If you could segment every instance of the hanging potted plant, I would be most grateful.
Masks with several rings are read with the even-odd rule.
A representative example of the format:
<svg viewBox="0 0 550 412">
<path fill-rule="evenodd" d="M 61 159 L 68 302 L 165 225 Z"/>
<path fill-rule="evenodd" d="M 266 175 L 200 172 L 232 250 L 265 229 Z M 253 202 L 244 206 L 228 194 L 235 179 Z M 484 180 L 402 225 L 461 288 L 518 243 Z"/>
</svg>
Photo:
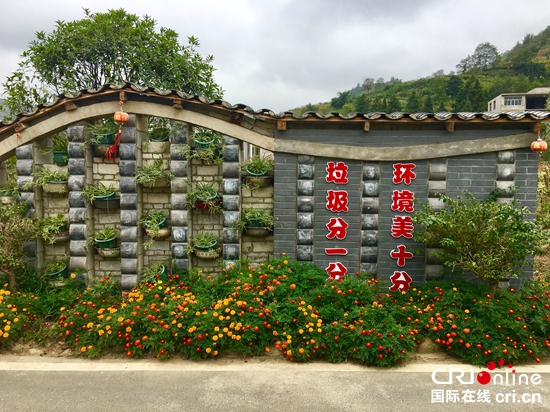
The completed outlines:
<svg viewBox="0 0 550 412">
<path fill-rule="evenodd" d="M 88 129 L 93 138 L 90 139 L 90 143 L 96 145 L 112 145 L 115 140 L 115 135 L 119 129 L 119 125 L 115 122 L 114 118 L 105 118 L 99 120 L 94 123 L 89 125 Z"/>
<path fill-rule="evenodd" d="M 142 282 L 149 283 L 155 282 L 158 278 L 159 279 L 163 278 L 166 274 L 166 266 L 161 263 L 157 263 L 149 266 L 145 269 L 140 279 Z"/>
<path fill-rule="evenodd" d="M 273 233 L 274 225 L 274 219 L 271 213 L 263 209 L 245 209 L 242 213 L 240 219 L 236 221 L 234 225 L 230 226 L 233 230 L 242 230 L 247 236 L 262 237 L 268 236 Z"/>
<path fill-rule="evenodd" d="M 8 178 L 8 182 L 4 185 L 0 186 L 0 204 L 5 205 L 9 204 L 14 203 L 19 193 L 19 189 L 17 184 L 15 180 L 9 179 Z"/>
<path fill-rule="evenodd" d="M 135 178 L 136 182 L 146 187 L 168 187 L 170 184 L 174 176 L 173 174 L 169 172 L 168 167 L 165 165 L 163 160 L 159 158 L 160 159 L 155 159 L 153 163 L 149 165 L 145 165 L 136 173 Z"/>
<path fill-rule="evenodd" d="M 149 129 L 148 134 L 149 141 L 154 142 L 164 142 L 168 141 L 171 131 L 170 123 L 167 118 L 149 117 Z"/>
<path fill-rule="evenodd" d="M 86 186 L 82 192 L 85 198 L 92 204 L 97 208 L 102 209 L 120 209 L 120 198 L 115 198 L 115 190 L 112 185 L 107 186 L 100 182 L 94 186 Z"/>
<path fill-rule="evenodd" d="M 69 226 L 67 218 L 60 214 L 53 216 L 48 216 L 41 219 L 37 219 L 36 228 L 37 233 L 39 237 L 40 237 L 50 244 L 52 244 L 69 240 L 69 233 L 68 228 Z"/>
<path fill-rule="evenodd" d="M 117 248 L 117 240 L 118 232 L 114 226 L 107 226 L 102 229 L 95 232 L 93 240 L 98 251 L 98 254 L 106 258 L 112 258 L 120 256 L 120 248 Z"/>
<path fill-rule="evenodd" d="M 66 166 L 68 163 L 68 135 L 64 132 L 59 132 L 52 136 L 52 142 L 53 160 L 56 165 L 62 166 Z"/>
<path fill-rule="evenodd" d="M 203 128 L 197 128 L 193 137 L 194 147 L 189 144 L 185 152 L 186 159 L 194 159 L 209 164 L 218 164 L 223 161 L 222 156 L 224 149 L 224 140 L 222 134 Z"/>
<path fill-rule="evenodd" d="M 266 156 L 255 156 L 245 163 L 241 170 L 243 177 L 244 183 L 254 188 L 270 186 L 273 180 L 273 176 L 274 163 L 273 158 Z"/>
<path fill-rule="evenodd" d="M 68 278 L 67 261 L 55 261 L 46 264 L 44 272 L 45 276 L 52 281 Z"/>
<path fill-rule="evenodd" d="M 58 170 L 54 170 L 44 167 L 38 166 L 32 175 L 35 177 L 34 183 L 37 187 L 41 187 L 45 192 L 50 193 L 68 193 L 67 185 L 69 174 L 68 172 Z"/>
<path fill-rule="evenodd" d="M 221 250 L 218 246 L 218 240 L 216 236 L 210 233 L 205 232 L 203 233 L 199 233 L 195 238 L 191 240 L 190 244 L 187 246 L 186 251 L 189 253 L 194 253 L 198 258 L 203 259 L 210 260 L 218 258 Z"/>
<path fill-rule="evenodd" d="M 147 235 L 153 239 L 158 239 L 165 238 L 169 236 L 171 232 L 170 228 L 166 227 L 167 216 L 165 212 L 161 210 L 153 210 L 148 211 L 147 213 L 143 215 L 140 221 L 140 224 L 144 229 Z"/>
<path fill-rule="evenodd" d="M 207 210 L 211 213 L 221 212 L 221 199 L 215 187 L 216 182 L 197 182 L 191 190 L 188 191 L 186 201 L 188 207 L 192 209 Z"/>
</svg>

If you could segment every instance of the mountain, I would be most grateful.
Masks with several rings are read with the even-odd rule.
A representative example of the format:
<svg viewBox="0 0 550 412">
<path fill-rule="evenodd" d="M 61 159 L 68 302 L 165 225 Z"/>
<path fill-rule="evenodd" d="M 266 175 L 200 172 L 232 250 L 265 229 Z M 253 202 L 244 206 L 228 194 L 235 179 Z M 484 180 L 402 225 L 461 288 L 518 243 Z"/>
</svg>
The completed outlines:
<svg viewBox="0 0 550 412">
<path fill-rule="evenodd" d="M 427 77 L 407 82 L 392 77 L 391 80 L 366 78 L 354 88 L 339 93 L 329 102 L 305 105 L 291 110 L 297 114 L 302 114 L 307 111 L 323 113 L 334 111 L 343 114 L 356 111 L 362 113 L 377 112 L 426 112 L 447 111 L 451 112 L 468 111 L 486 111 L 488 101 L 502 93 L 522 93 L 538 87 L 550 87 L 550 26 L 536 35 L 528 34 L 510 50 L 500 54 L 495 46 L 486 42 L 477 46 L 473 54 L 466 57 L 456 64 L 457 71 L 446 74 L 440 70 Z"/>
</svg>

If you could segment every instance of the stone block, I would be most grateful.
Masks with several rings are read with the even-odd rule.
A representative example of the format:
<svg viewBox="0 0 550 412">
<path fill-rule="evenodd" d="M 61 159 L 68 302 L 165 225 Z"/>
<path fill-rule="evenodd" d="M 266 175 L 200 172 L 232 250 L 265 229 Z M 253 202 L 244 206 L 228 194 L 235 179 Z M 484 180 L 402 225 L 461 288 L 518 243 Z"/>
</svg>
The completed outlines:
<svg viewBox="0 0 550 412">
<path fill-rule="evenodd" d="M 496 188 L 497 188 L 503 191 L 499 196 L 500 197 L 510 198 L 513 197 L 513 192 L 510 190 L 513 189 L 515 185 L 513 181 L 497 181 L 496 184 Z"/>
<path fill-rule="evenodd" d="M 312 180 L 298 180 L 297 191 L 297 195 L 300 196 L 311 196 L 313 195 L 314 185 L 314 181 Z"/>
<path fill-rule="evenodd" d="M 447 164 L 437 163 L 429 163 L 428 170 L 428 180 L 437 181 L 442 181 L 446 180 L 447 176 Z"/>
<path fill-rule="evenodd" d="M 174 210 L 186 210 L 187 207 L 186 202 L 186 194 L 176 193 L 172 193 L 171 196 L 171 208 Z"/>
<path fill-rule="evenodd" d="M 86 131 L 85 126 L 79 125 L 72 125 L 74 126 L 69 126 L 66 131 L 68 138 L 69 142 L 72 143 L 80 142 L 81 143 L 85 141 L 86 135 Z"/>
<path fill-rule="evenodd" d="M 313 179 L 314 177 L 315 166 L 312 164 L 298 164 L 298 179 Z"/>
<path fill-rule="evenodd" d="M 312 197 L 306 197 L 302 196 L 297 198 L 297 211 L 301 213 L 310 213 L 314 211 L 314 198 Z"/>
<path fill-rule="evenodd" d="M 85 222 L 86 212 L 86 208 L 71 208 L 69 211 L 69 220 L 71 224 L 84 224 Z"/>
<path fill-rule="evenodd" d="M 33 177 L 31 176 L 18 176 L 17 179 L 17 185 L 20 189 L 20 192 L 32 192 L 34 187 L 33 181 Z"/>
<path fill-rule="evenodd" d="M 120 144 L 119 147 L 119 156 L 122 163 L 123 159 L 127 161 L 136 160 L 136 144 L 130 144 L 126 143 L 124 144 Z"/>
<path fill-rule="evenodd" d="M 69 207 L 77 207 L 77 208 L 81 207 L 85 207 L 85 198 L 81 191 L 70 191 L 68 195 L 68 201 Z"/>
<path fill-rule="evenodd" d="M 378 259 L 378 248 L 376 247 L 361 247 L 361 262 L 364 263 L 376 263 Z"/>
<path fill-rule="evenodd" d="M 68 179 L 68 183 L 67 187 L 69 192 L 80 192 L 84 190 L 85 184 L 85 176 L 83 175 L 70 175 Z"/>
<path fill-rule="evenodd" d="M 134 177 L 122 177 L 121 175 L 120 180 L 120 191 L 123 193 L 136 193 L 137 191 L 137 185 L 135 181 Z"/>
<path fill-rule="evenodd" d="M 176 144 L 172 143 L 170 149 L 170 157 L 172 161 L 185 161 L 186 159 L 186 155 L 187 145 L 185 144 Z"/>
<path fill-rule="evenodd" d="M 115 163 L 98 163 L 98 173 L 104 175 L 117 175 L 119 172 L 119 165 Z M 83 173 L 78 173 L 81 174 L 85 174 Z"/>
<path fill-rule="evenodd" d="M 375 263 L 361 263 L 360 265 L 360 269 L 361 273 L 365 273 L 370 275 L 375 278 L 377 277 L 377 264 Z"/>
<path fill-rule="evenodd" d="M 120 177 L 121 176 L 129 176 L 134 177 L 136 173 L 136 161 L 132 160 L 121 160 L 119 164 Z"/>
<path fill-rule="evenodd" d="M 222 206 L 225 211 L 238 211 L 239 209 L 239 196 L 235 196 L 225 195 L 223 197 Z"/>
<path fill-rule="evenodd" d="M 172 257 L 177 258 L 187 258 L 187 254 L 185 251 L 185 247 L 188 245 L 184 243 L 173 243 L 172 246 Z"/>
<path fill-rule="evenodd" d="M 135 258 L 121 258 L 120 263 L 120 270 L 122 274 L 130 274 L 137 273 L 137 259 Z"/>
<path fill-rule="evenodd" d="M 172 227 L 172 237 L 174 242 L 178 242 L 185 243 L 187 242 L 187 235 L 188 231 L 186 227 Z"/>
<path fill-rule="evenodd" d="M 118 214 L 108 214 L 102 213 L 98 215 L 97 221 L 99 224 L 106 225 L 113 225 L 118 223 L 120 219 L 120 215 Z"/>
<path fill-rule="evenodd" d="M 239 241 L 240 231 L 227 228 L 222 229 L 222 240 L 223 244 L 225 244 L 238 243 Z"/>
<path fill-rule="evenodd" d="M 239 140 L 238 139 L 227 136 L 223 135 L 224 141 L 226 146 L 237 145 L 239 144 Z"/>
<path fill-rule="evenodd" d="M 120 213 L 120 222 L 122 226 L 136 226 L 138 220 L 137 215 L 137 211 L 133 210 L 121 210 Z"/>
<path fill-rule="evenodd" d="M 87 259 L 86 257 L 82 256 L 71 256 L 69 260 L 69 268 L 71 272 L 73 272 L 78 269 L 86 271 L 87 269 L 86 265 Z"/>
<path fill-rule="evenodd" d="M 173 226 L 180 226 L 184 227 L 188 225 L 188 215 L 187 211 L 181 210 L 171 210 L 170 214 L 171 220 Z"/>
<path fill-rule="evenodd" d="M 239 193 L 240 182 L 239 179 L 223 179 L 222 184 L 222 188 L 224 196 L 225 195 L 238 195 Z"/>
<path fill-rule="evenodd" d="M 380 169 L 379 165 L 369 164 L 371 165 L 364 165 L 363 168 L 363 179 L 364 181 L 375 180 L 379 180 L 380 174 Z"/>
<path fill-rule="evenodd" d="M 30 176 L 33 172 L 33 165 L 34 163 L 32 159 L 18 159 L 16 162 L 16 170 L 18 175 L 23 176 Z"/>
<path fill-rule="evenodd" d="M 377 246 L 378 244 L 378 231 L 374 230 L 365 230 L 361 231 L 361 245 L 364 246 Z"/>
<path fill-rule="evenodd" d="M 239 146 L 237 145 L 229 145 L 227 146 L 226 146 L 222 156 L 224 162 L 233 162 L 238 163 L 239 161 Z"/>
<path fill-rule="evenodd" d="M 235 162 L 224 162 L 222 165 L 222 174 L 223 178 L 234 178 L 238 179 L 239 177 L 239 164 Z"/>
<path fill-rule="evenodd" d="M 428 198 L 428 203 L 429 205 L 433 210 L 437 212 L 442 210 L 445 208 L 445 204 L 444 201 L 443 201 L 438 198 Z"/>
<path fill-rule="evenodd" d="M 27 145 L 21 146 L 16 148 L 15 150 L 15 154 L 18 160 L 24 160 L 22 159 L 31 160 L 33 159 L 33 147 L 32 143 Z"/>
<path fill-rule="evenodd" d="M 296 257 L 298 261 L 312 261 L 313 259 L 313 247 L 311 246 L 299 245 L 297 247 L 297 253 Z"/>
<path fill-rule="evenodd" d="M 428 183 L 428 196 L 431 197 L 438 197 L 439 194 L 446 194 L 447 188 L 446 181 L 442 180 L 441 181 L 437 181 L 429 180 Z"/>
<path fill-rule="evenodd" d="M 500 163 L 513 164 L 515 161 L 516 156 L 515 155 L 515 151 L 502 151 L 497 153 L 497 162 Z"/>
<path fill-rule="evenodd" d="M 312 156 L 301 155 L 297 157 L 297 160 L 298 164 L 314 164 L 315 160 L 316 159 Z"/>
<path fill-rule="evenodd" d="M 515 165 L 513 164 L 498 164 L 497 167 L 497 180 L 506 181 L 513 181 L 515 177 Z"/>
<path fill-rule="evenodd" d="M 83 143 L 79 143 L 69 142 L 68 147 L 68 154 L 69 158 L 74 158 L 76 159 L 85 158 L 86 153 L 85 150 L 86 147 Z"/>
<path fill-rule="evenodd" d="M 137 256 L 137 242 L 121 242 L 120 249 L 122 259 L 123 258 L 136 258 Z"/>
<path fill-rule="evenodd" d="M 239 245 L 237 244 L 224 244 L 223 247 L 223 257 L 224 259 L 233 260 L 237 260 L 240 258 L 239 253 Z"/>
<path fill-rule="evenodd" d="M 173 272 L 177 271 L 175 270 L 187 271 L 189 267 L 188 260 L 189 259 L 173 259 L 172 263 L 173 265 Z"/>
<path fill-rule="evenodd" d="M 362 213 L 365 214 L 377 214 L 379 211 L 379 198 L 377 197 L 366 197 L 361 199 L 362 207 Z"/>
<path fill-rule="evenodd" d="M 156 142 L 148 141 L 147 144 L 146 152 L 149 153 L 154 154 L 158 154 L 169 153 L 170 151 L 170 143 L 166 142 Z"/>
<path fill-rule="evenodd" d="M 84 175 L 86 170 L 85 165 L 85 159 L 81 158 L 69 158 L 67 167 L 67 171 L 68 171 L 70 175 Z"/>
<path fill-rule="evenodd" d="M 84 224 L 71 224 L 69 227 L 69 234 L 71 241 L 84 240 L 86 240 L 86 225 Z"/>
<path fill-rule="evenodd" d="M 121 289 L 125 291 L 130 290 L 136 286 L 138 278 L 137 274 L 123 274 L 121 278 Z"/>
<path fill-rule="evenodd" d="M 363 196 L 366 197 L 378 197 L 379 195 L 379 183 L 374 181 L 367 181 L 363 182 Z"/>
<path fill-rule="evenodd" d="M 298 245 L 312 245 L 313 243 L 313 230 L 305 230 L 301 229 L 303 230 L 297 230 L 296 240 Z"/>
<path fill-rule="evenodd" d="M 426 264 L 425 271 L 426 280 L 435 280 L 442 279 L 444 274 L 443 269 L 443 265 L 440 265 Z"/>
<path fill-rule="evenodd" d="M 75 240 L 71 239 L 69 246 L 70 255 L 73 256 L 86 256 L 87 252 L 86 245 L 86 240 Z"/>
<path fill-rule="evenodd" d="M 361 228 L 363 230 L 374 230 L 378 229 L 379 219 L 378 215 L 376 214 L 365 214 L 361 216 L 362 223 Z"/>
<path fill-rule="evenodd" d="M 121 210 L 134 210 L 137 208 L 138 200 L 138 195 L 134 193 L 121 193 L 120 196 L 120 206 Z"/>
<path fill-rule="evenodd" d="M 314 214 L 310 213 L 298 213 L 297 216 L 297 228 L 300 229 L 309 229 L 313 228 L 313 222 Z"/>
<path fill-rule="evenodd" d="M 135 242 L 137 241 L 138 233 L 139 228 L 136 226 L 122 226 L 120 230 L 120 238 L 121 242 Z"/>
<path fill-rule="evenodd" d="M 177 161 L 172 161 L 170 164 L 170 172 L 176 177 L 187 177 L 187 162 Z"/>
<path fill-rule="evenodd" d="M 239 218 L 239 212 L 231 211 L 224 211 L 222 220 L 224 228 L 225 227 L 229 227 L 235 224 Z"/>
<path fill-rule="evenodd" d="M 172 179 L 171 184 L 171 192 L 174 193 L 187 193 L 188 184 L 187 183 L 185 179 L 186 178 L 180 178 L 176 177 Z"/>
</svg>

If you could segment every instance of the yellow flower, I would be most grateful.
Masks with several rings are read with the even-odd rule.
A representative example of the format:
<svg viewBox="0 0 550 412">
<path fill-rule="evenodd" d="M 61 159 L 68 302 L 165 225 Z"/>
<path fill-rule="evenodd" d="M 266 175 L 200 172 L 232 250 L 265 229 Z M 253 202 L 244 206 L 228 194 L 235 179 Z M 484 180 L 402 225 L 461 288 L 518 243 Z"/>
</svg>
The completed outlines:
<svg viewBox="0 0 550 412">
<path fill-rule="evenodd" d="M 81 349 L 81 352 L 85 352 L 86 351 L 86 347 L 84 345 Z"/>
<path fill-rule="evenodd" d="M 65 311 L 66 308 L 65 307 L 61 307 L 60 310 L 61 311 Z"/>
<path fill-rule="evenodd" d="M 132 331 L 132 329 L 129 325 L 126 329 L 127 334 L 128 333 Z"/>
<path fill-rule="evenodd" d="M 468 314 L 469 312 L 470 314 L 470 312 L 467 308 L 464 312 Z"/>
<path fill-rule="evenodd" d="M 210 354 L 211 352 L 211 348 L 206 348 L 205 350 L 207 354 Z"/>
<path fill-rule="evenodd" d="M 4 331 L 8 331 L 12 328 L 8 325 L 4 327 Z"/>
<path fill-rule="evenodd" d="M 76 274 L 74 273 L 72 273 L 71 276 L 72 279 L 75 279 L 76 278 Z"/>
<path fill-rule="evenodd" d="M 212 338 L 213 341 L 217 341 L 218 340 L 218 336 L 216 335 L 215 334 Z"/>
<path fill-rule="evenodd" d="M 3 336 L 3 338 L 8 338 L 9 337 L 9 333 L 5 332 L 7 333 L 5 333 L 1 336 Z"/>
<path fill-rule="evenodd" d="M 99 336 L 102 336 L 104 334 L 104 330 L 100 329 L 98 332 Z"/>
</svg>

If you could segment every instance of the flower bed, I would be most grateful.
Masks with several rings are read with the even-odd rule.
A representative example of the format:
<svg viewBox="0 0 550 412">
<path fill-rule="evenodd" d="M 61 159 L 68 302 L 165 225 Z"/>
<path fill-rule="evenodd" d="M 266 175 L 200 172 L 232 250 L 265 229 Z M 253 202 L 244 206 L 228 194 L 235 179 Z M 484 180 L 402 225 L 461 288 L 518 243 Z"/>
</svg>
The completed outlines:
<svg viewBox="0 0 550 412">
<path fill-rule="evenodd" d="M 281 351 L 287 360 L 299 362 L 326 358 L 332 362 L 352 361 L 375 366 L 390 366 L 407 359 L 424 337 L 429 337 L 448 352 L 466 362 L 478 365 L 501 359 L 513 364 L 530 359 L 536 361 L 550 353 L 550 293 L 547 286 L 538 281 L 526 285 L 519 291 L 499 291 L 496 296 L 487 295 L 487 287 L 466 283 L 429 283 L 405 293 L 387 293 L 380 291 L 376 280 L 364 275 L 352 276 L 340 282 L 327 282 L 327 273 L 308 263 L 290 262 L 283 257 L 257 267 L 239 264 L 214 277 L 201 273 L 161 274 L 121 296 L 114 283 L 107 278 L 96 281 L 85 290 L 66 288 L 49 298 L 55 309 L 56 327 L 45 328 L 49 337 L 62 340 L 83 354 L 92 357 L 114 348 L 124 351 L 131 358 L 149 354 L 164 359 L 178 353 L 193 359 L 221 356 L 224 352 L 236 352 L 246 356 L 263 354 L 274 348 Z M 28 306 L 26 319 L 33 319 L 32 310 L 47 313 L 41 297 Z M 5 320 L 13 311 L 5 305 L 0 307 Z M 23 299 L 21 293 L 9 299 Z"/>
</svg>

